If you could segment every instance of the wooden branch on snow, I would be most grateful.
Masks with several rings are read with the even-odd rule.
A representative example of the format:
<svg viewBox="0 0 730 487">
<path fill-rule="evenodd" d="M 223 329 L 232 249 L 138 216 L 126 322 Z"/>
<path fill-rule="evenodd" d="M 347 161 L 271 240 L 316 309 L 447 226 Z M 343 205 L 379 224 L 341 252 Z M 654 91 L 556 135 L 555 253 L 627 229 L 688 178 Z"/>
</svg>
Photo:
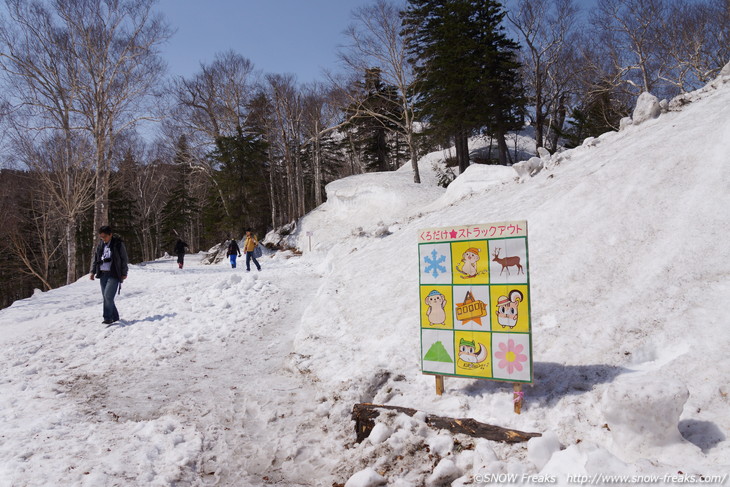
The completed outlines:
<svg viewBox="0 0 730 487">
<path fill-rule="evenodd" d="M 470 418 L 451 418 L 432 415 L 427 415 L 425 422 L 434 429 L 446 429 L 454 433 L 460 433 L 474 437 L 509 443 L 517 443 L 527 441 L 531 438 L 543 436 L 539 433 L 532 433 L 504 428 L 479 422 Z M 396 406 L 380 405 L 368 403 L 358 403 L 353 406 L 352 418 L 355 423 L 358 444 L 368 437 L 375 424 L 374 419 L 379 416 L 381 410 L 394 410 L 412 416 L 418 411 L 414 409 Z"/>
</svg>

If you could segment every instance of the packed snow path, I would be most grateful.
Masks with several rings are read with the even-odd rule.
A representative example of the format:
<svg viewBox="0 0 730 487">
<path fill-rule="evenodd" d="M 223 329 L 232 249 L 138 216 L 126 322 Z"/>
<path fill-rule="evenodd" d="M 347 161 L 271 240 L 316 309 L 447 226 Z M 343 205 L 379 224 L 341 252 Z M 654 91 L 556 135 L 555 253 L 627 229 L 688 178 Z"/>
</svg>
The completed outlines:
<svg viewBox="0 0 730 487">
<path fill-rule="evenodd" d="M 258 485 L 272 483 L 298 484 L 302 479 L 326 477 L 333 466 L 323 466 L 329 453 L 321 431 L 327 412 L 323 398 L 318 403 L 315 388 L 299 373 L 286 369 L 292 341 L 309 296 L 317 290 L 319 276 L 296 258 L 262 259 L 263 272 L 246 272 L 242 261 L 235 270 L 226 263 L 202 266 L 196 256 L 190 256 L 182 272 L 171 258 L 132 267 L 117 302 L 123 322 L 109 327 L 101 324 L 101 298 L 98 282 L 82 278 L 78 283 L 16 303 L 7 314 L 0 311 L 3 380 L 0 386 L 0 420 L 5 426 L 0 449 L 0 485 Z"/>
</svg>

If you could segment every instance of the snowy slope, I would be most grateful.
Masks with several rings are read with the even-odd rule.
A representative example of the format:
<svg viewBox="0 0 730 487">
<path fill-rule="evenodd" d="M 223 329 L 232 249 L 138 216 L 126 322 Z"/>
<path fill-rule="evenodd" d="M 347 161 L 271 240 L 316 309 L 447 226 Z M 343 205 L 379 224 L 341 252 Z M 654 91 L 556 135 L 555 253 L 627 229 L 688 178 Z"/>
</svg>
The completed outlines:
<svg viewBox="0 0 730 487">
<path fill-rule="evenodd" d="M 448 202 L 416 219 L 405 218 L 391 225 L 388 238 L 354 237 L 332 247 L 325 258 L 323 287 L 309 309 L 295 345 L 303 367 L 344 386 L 352 401 L 367 400 L 396 404 L 533 431 L 553 431 L 566 450 L 555 455 L 554 470 L 561 471 L 561 455 L 571 466 L 571 472 L 604 471 L 611 464 L 618 473 L 654 469 L 641 458 L 660 461 L 662 473 L 725 471 L 730 455 L 725 437 L 729 428 L 727 391 L 730 367 L 726 351 L 729 340 L 723 309 L 730 298 L 726 208 L 730 208 L 730 153 L 723 141 L 730 140 L 730 88 L 726 82 L 687 98 L 694 101 L 682 109 L 602 137 L 553 158 L 549 169 L 521 185 L 509 180 L 455 203 Z M 527 391 L 529 409 L 518 418 L 510 412 L 511 390 L 498 384 L 447 378 L 447 393 L 440 399 L 433 394 L 433 378 L 418 376 L 417 315 L 417 229 L 519 219 L 529 220 L 536 385 Z M 653 406 L 645 399 L 636 417 L 621 416 L 612 423 L 634 425 L 653 415 L 667 415 L 691 442 L 675 438 L 666 446 L 662 434 L 632 450 L 605 426 L 613 408 L 601 405 L 604 397 L 622 397 L 626 410 L 635 407 L 633 393 L 659 386 Z M 496 470 L 532 471 L 523 460 L 524 449 L 516 448 Z M 382 456 L 378 468 L 385 471 L 398 468 L 398 449 L 390 455 L 377 449 Z M 333 369 L 330 358 L 317 350 L 339 349 L 349 360 Z M 683 387 L 690 393 L 686 402 L 678 405 L 682 417 L 672 418 Z M 363 448 L 362 466 L 371 465 L 373 453 Z M 484 175 L 485 186 L 497 179 Z M 390 379 L 372 383 L 386 374 Z"/>
<path fill-rule="evenodd" d="M 0 312 L 0 370 L 0 486 L 88 485 L 223 486 L 291 485 L 477 485 L 499 474 L 543 476 L 565 486 L 571 475 L 638 475 L 651 484 L 650 475 L 726 475 L 730 466 L 728 399 L 730 330 L 724 313 L 730 303 L 730 247 L 725 243 L 730 203 L 730 79 L 724 78 L 672 105 L 674 110 L 554 156 L 536 176 L 521 179 L 503 168 L 473 166 L 445 190 L 432 184 L 413 185 L 409 172 L 356 176 L 328 185 L 328 202 L 303 219 L 289 239 L 305 252 L 300 258 L 286 251 L 263 257 L 261 273 L 199 263 L 200 256 L 190 256 L 183 272 L 169 258 L 133 267 L 118 302 L 124 326 L 103 327 L 98 283 L 87 280 L 25 299 Z M 513 415 L 511 387 L 495 382 L 447 378 L 444 396 L 435 396 L 433 378 L 419 372 L 417 229 L 429 227 L 528 219 L 535 384 L 527 387 L 523 414 Z M 405 406 L 441 416 L 463 417 L 544 435 L 527 443 L 511 446 L 434 431 L 425 425 L 423 416 L 383 415 L 370 438 L 356 445 L 350 414 L 354 403 L 367 401 Z M 420 161 L 424 172 L 443 155 L 433 154 Z"/>
</svg>

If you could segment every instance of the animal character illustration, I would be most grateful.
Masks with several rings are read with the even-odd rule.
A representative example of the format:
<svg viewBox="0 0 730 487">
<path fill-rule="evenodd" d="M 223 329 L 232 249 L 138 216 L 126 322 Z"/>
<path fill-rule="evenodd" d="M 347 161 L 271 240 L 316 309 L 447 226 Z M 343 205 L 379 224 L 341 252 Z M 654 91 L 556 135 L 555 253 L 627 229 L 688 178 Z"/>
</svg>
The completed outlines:
<svg viewBox="0 0 730 487">
<path fill-rule="evenodd" d="M 497 303 L 497 318 L 498 322 L 503 328 L 507 327 L 512 328 L 517 325 L 518 313 L 518 309 L 520 302 L 525 298 L 520 290 L 513 290 L 509 292 L 508 296 L 499 296 Z"/>
<path fill-rule="evenodd" d="M 459 357 L 462 361 L 475 364 L 483 362 L 487 357 L 487 347 L 481 343 L 477 343 L 474 341 L 468 341 L 462 338 L 459 344 Z"/>
<path fill-rule="evenodd" d="M 469 247 L 462 255 L 462 259 L 455 267 L 457 271 L 463 275 L 462 278 L 472 278 L 477 276 L 478 272 L 477 263 L 480 259 L 480 254 L 479 256 L 480 249 Z"/>
<path fill-rule="evenodd" d="M 516 266 L 518 275 L 521 271 L 524 275 L 524 271 L 522 266 L 520 263 L 520 256 L 513 256 L 500 258 L 499 256 L 500 248 L 496 248 L 494 254 L 492 255 L 493 259 L 492 260 L 502 265 L 502 269 L 500 272 L 500 276 L 505 269 L 506 269 L 509 277 L 510 274 L 509 267 Z"/>
<path fill-rule="evenodd" d="M 432 290 L 425 299 L 425 304 L 428 305 L 427 316 L 431 325 L 441 325 L 445 324 L 446 318 L 445 306 L 447 301 L 444 295 L 440 293 L 436 290 Z"/>
</svg>

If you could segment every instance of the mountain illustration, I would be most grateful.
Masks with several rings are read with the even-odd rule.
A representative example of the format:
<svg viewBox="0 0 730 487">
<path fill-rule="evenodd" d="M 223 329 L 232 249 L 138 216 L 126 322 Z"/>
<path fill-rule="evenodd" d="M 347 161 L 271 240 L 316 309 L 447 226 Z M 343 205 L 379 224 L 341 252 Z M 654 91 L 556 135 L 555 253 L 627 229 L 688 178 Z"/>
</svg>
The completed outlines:
<svg viewBox="0 0 730 487">
<path fill-rule="evenodd" d="M 424 360 L 429 361 L 453 363 L 453 359 L 452 359 L 447 351 L 441 341 L 435 341 L 424 356 Z"/>
</svg>

